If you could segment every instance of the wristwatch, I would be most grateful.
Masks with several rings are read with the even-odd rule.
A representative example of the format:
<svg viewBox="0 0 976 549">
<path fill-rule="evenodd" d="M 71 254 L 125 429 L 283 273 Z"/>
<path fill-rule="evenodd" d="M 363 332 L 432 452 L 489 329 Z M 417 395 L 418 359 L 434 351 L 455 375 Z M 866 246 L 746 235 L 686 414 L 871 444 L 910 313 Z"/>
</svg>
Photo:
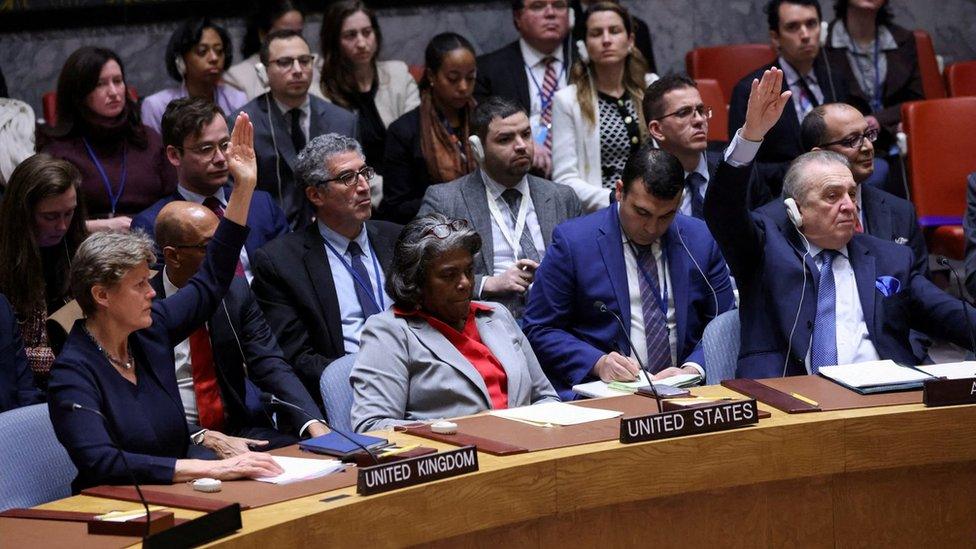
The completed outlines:
<svg viewBox="0 0 976 549">
<path fill-rule="evenodd" d="M 208 429 L 202 429 L 190 436 L 193 445 L 199 445 L 203 442 L 205 435 L 208 431 Z"/>
</svg>

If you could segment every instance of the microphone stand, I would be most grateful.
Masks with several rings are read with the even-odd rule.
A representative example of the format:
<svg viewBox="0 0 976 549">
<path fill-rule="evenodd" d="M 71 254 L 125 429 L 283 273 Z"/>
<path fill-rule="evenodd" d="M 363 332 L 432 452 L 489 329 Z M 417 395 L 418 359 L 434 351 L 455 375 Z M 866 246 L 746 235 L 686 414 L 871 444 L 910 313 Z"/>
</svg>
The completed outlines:
<svg viewBox="0 0 976 549">
<path fill-rule="evenodd" d="M 956 271 L 952 266 L 947 258 L 940 255 L 937 259 L 938 264 L 947 268 L 952 272 L 956 280 L 959 293 L 959 298 L 962 303 L 963 313 L 970 341 L 971 351 L 976 352 L 976 336 L 967 309 L 968 300 L 966 299 L 961 279 Z"/>
<path fill-rule="evenodd" d="M 661 398 L 655 387 L 651 378 L 652 374 L 647 368 L 641 359 L 638 353 L 633 352 L 635 348 L 620 317 L 614 312 L 608 308 L 604 302 L 598 300 L 593 302 L 594 308 L 600 312 L 611 315 L 616 321 L 621 331 L 629 345 L 642 370 L 647 378 L 652 395 L 656 402 L 659 412 L 663 412 Z"/>
<path fill-rule="evenodd" d="M 323 423 L 333 432 L 338 434 L 364 451 L 371 459 L 374 465 L 379 465 L 379 459 L 372 451 L 352 437 L 341 431 L 332 427 L 327 421 L 314 417 L 299 406 L 289 402 L 284 401 L 271 394 L 266 393 L 261 395 L 260 399 L 262 403 L 268 405 L 288 407 L 297 411 L 310 420 Z"/>
</svg>

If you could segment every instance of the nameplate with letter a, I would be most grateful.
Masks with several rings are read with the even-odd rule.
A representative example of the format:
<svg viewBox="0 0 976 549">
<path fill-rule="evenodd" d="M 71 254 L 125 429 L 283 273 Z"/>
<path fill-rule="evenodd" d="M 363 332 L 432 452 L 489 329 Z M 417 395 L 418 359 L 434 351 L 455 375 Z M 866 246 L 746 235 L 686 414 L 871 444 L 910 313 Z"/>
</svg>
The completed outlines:
<svg viewBox="0 0 976 549">
<path fill-rule="evenodd" d="M 976 378 L 946 379 L 927 379 L 923 385 L 923 404 L 928 407 L 967 404 L 976 404 Z"/>
<path fill-rule="evenodd" d="M 755 398 L 699 407 L 693 407 L 669 412 L 657 413 L 645 416 L 624 417 L 620 420 L 620 443 L 635 443 L 731 429 L 758 423 L 758 410 Z"/>
<path fill-rule="evenodd" d="M 366 496 L 464 474 L 479 470 L 477 451 L 475 446 L 466 446 L 459 449 L 397 461 L 391 463 L 362 468 L 358 473 L 357 493 Z"/>
</svg>

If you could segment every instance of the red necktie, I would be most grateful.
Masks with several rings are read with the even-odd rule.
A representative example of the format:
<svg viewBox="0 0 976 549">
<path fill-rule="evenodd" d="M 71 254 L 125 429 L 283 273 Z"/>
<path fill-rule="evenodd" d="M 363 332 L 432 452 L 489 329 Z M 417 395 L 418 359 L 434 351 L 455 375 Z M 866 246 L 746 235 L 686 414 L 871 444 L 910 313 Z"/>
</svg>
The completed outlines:
<svg viewBox="0 0 976 549">
<path fill-rule="evenodd" d="M 191 334 L 189 339 L 193 384 L 199 416 L 199 423 L 203 428 L 222 431 L 224 420 L 224 412 L 216 377 L 212 348 L 207 327 L 203 325 Z"/>
<path fill-rule="evenodd" d="M 541 93 L 542 109 L 540 115 L 540 124 L 549 128 L 546 134 L 545 145 L 546 149 L 551 149 L 552 139 L 552 134 L 551 127 L 553 96 L 557 89 L 558 82 L 554 64 L 556 60 L 554 57 L 547 57 L 544 61 L 546 65 Z"/>
<path fill-rule="evenodd" d="M 204 198 L 203 205 L 212 211 L 218 218 L 222 219 L 224 216 L 224 208 L 220 201 L 213 196 Z M 235 276 L 245 276 L 245 271 L 243 265 L 239 259 L 235 271 Z"/>
</svg>

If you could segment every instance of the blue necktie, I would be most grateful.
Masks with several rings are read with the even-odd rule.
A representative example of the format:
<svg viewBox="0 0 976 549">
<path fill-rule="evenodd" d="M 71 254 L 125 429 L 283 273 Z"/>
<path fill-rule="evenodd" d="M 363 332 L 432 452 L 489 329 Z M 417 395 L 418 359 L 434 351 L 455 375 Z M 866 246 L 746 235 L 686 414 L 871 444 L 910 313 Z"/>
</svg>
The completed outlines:
<svg viewBox="0 0 976 549">
<path fill-rule="evenodd" d="M 688 190 L 691 194 L 691 212 L 693 217 L 700 219 L 704 219 L 703 210 L 703 203 L 702 188 L 706 181 L 704 177 L 699 172 L 691 172 L 686 178 L 686 185 Z"/>
<path fill-rule="evenodd" d="M 817 308 L 812 339 L 810 365 L 812 374 L 817 374 L 822 366 L 836 365 L 838 360 L 837 356 L 836 333 L 836 300 L 835 283 L 832 270 L 832 263 L 838 252 L 834 250 L 821 250 L 820 256 L 822 263 L 820 268 L 817 295 Z"/>
<path fill-rule="evenodd" d="M 645 339 L 647 350 L 647 366 L 653 374 L 673 365 L 671 361 L 671 351 L 666 317 L 659 304 L 660 294 L 660 287 L 657 263 L 651 246 L 638 247 L 637 260 L 640 268 L 648 276 L 638 275 L 645 329 Z"/>
<path fill-rule="evenodd" d="M 351 241 L 347 249 L 348 252 L 351 256 L 351 264 L 353 270 L 362 284 L 354 280 L 354 286 L 357 298 L 361 306 L 364 318 L 368 318 L 372 315 L 380 312 L 376 304 L 373 289 L 367 269 L 362 259 L 364 254 L 357 242 Z"/>
</svg>

